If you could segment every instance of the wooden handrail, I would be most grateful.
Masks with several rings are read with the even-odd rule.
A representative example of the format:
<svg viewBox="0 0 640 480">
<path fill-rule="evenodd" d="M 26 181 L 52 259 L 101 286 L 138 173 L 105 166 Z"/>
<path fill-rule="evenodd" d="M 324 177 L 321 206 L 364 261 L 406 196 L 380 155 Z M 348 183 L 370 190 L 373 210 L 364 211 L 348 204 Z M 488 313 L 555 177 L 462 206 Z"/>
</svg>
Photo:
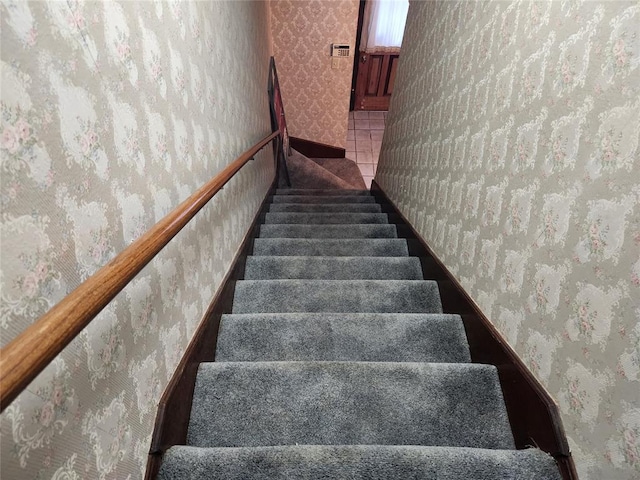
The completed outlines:
<svg viewBox="0 0 640 480">
<path fill-rule="evenodd" d="M 229 180 L 257 153 L 280 134 L 279 129 L 263 139 L 240 156 L 108 263 L 79 286 L 0 351 L 0 410 L 4 410 L 18 395 L 82 330 L 168 243 Z"/>
</svg>

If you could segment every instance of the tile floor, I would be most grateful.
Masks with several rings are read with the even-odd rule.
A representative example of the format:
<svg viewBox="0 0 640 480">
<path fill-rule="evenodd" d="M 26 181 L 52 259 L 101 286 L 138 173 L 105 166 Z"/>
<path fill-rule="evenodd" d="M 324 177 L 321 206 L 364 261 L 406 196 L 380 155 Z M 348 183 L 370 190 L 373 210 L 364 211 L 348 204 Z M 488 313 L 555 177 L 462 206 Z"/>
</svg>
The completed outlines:
<svg viewBox="0 0 640 480">
<path fill-rule="evenodd" d="M 377 111 L 351 111 L 349 115 L 348 132 L 346 152 L 346 157 L 356 162 L 363 176 L 367 188 L 370 188 L 371 182 L 374 177 L 377 166 L 382 140 L 387 112 Z"/>
</svg>

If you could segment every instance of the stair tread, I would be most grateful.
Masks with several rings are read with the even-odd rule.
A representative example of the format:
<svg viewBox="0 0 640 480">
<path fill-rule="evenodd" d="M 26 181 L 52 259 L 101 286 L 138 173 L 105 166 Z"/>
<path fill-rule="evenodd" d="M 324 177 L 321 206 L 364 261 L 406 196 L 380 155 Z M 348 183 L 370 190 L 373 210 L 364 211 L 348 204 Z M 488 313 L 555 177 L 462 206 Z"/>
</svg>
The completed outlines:
<svg viewBox="0 0 640 480">
<path fill-rule="evenodd" d="M 264 223 L 267 224 L 326 224 L 350 224 L 354 223 L 367 224 L 377 223 L 378 224 L 384 224 L 389 223 L 389 216 L 385 213 L 300 213 L 290 212 L 286 213 L 276 212 L 266 212 Z"/>
<path fill-rule="evenodd" d="M 324 279 L 329 280 L 366 279 L 417 280 L 423 279 L 420 259 L 416 257 L 366 257 L 344 256 L 340 257 L 332 256 L 248 256 L 243 279 Z"/>
<path fill-rule="evenodd" d="M 291 149 L 290 153 L 287 157 L 286 161 L 289 179 L 293 188 L 307 189 L 307 188 L 330 189 L 352 189 L 362 187 L 366 187 L 363 180 L 357 186 L 346 179 L 342 175 L 337 175 L 330 170 L 325 168 L 294 149 Z"/>
<path fill-rule="evenodd" d="M 495 366 L 466 363 L 328 362 L 213 362 L 200 364 L 197 376 L 187 440 L 188 445 L 204 447 L 211 446 L 257 446 L 307 444 L 340 445 L 374 444 L 467 446 L 481 448 L 512 449 L 514 444 L 503 400 L 497 372 Z"/>
<path fill-rule="evenodd" d="M 294 479 L 305 480 L 327 479 L 376 480 L 486 480 L 507 479 L 530 480 L 562 480 L 553 458 L 536 448 L 521 450 L 504 450 L 461 447 L 363 445 L 324 446 L 320 445 L 298 445 L 300 446 L 202 448 L 186 446 L 175 446 L 167 451 L 158 479 L 163 480 L 189 478 L 195 480 L 222 478 L 229 480 L 255 480 L 259 479 L 284 480 Z"/>
<path fill-rule="evenodd" d="M 363 361 L 386 362 L 390 361 L 415 362 L 470 362 L 470 355 L 464 327 L 460 316 L 440 314 L 310 314 L 223 314 L 217 342 L 215 361 Z"/>
<path fill-rule="evenodd" d="M 258 230 L 258 238 L 325 238 L 348 239 L 369 238 L 374 239 L 397 238 L 397 230 L 395 225 L 387 224 L 347 224 L 325 225 L 283 224 L 261 224 Z"/>
<path fill-rule="evenodd" d="M 348 203 L 352 204 L 357 203 L 367 203 L 372 204 L 377 203 L 376 198 L 370 195 L 342 195 L 337 194 L 333 195 L 274 195 L 270 197 L 270 201 L 275 204 L 282 203 L 301 203 L 310 204 L 321 203 L 325 204 L 332 203 Z"/>
<path fill-rule="evenodd" d="M 376 203 L 327 203 L 329 204 L 319 203 L 314 204 L 306 203 L 273 203 L 268 206 L 268 212 L 293 213 L 327 213 L 331 212 L 336 213 L 382 213 L 381 205 Z"/>
<path fill-rule="evenodd" d="M 308 189 L 286 188 L 280 188 L 276 190 L 276 195 L 298 195 L 327 196 L 337 196 L 356 195 L 371 196 L 370 190 L 362 190 L 330 189 Z"/>
<path fill-rule="evenodd" d="M 325 239 L 303 238 L 258 238 L 254 240 L 253 255 L 268 255 L 289 256 L 293 255 L 306 256 L 359 256 L 394 257 L 408 256 L 408 248 L 406 240 L 393 238 L 385 239 L 337 239 L 329 238 Z"/>
<path fill-rule="evenodd" d="M 346 312 L 363 313 L 368 312 L 391 313 L 442 313 L 442 309 L 437 282 L 428 280 L 300 280 L 281 279 L 277 280 L 241 280 L 236 283 L 232 309 L 232 313 L 244 313 L 313 312 Z"/>
</svg>

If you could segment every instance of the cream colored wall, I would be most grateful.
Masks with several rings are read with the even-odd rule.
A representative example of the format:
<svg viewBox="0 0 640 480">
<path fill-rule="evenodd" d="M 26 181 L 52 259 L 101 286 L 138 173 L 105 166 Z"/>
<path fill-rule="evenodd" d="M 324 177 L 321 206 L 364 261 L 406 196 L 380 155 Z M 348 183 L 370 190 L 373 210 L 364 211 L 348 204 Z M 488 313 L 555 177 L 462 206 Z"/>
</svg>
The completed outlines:
<svg viewBox="0 0 640 480">
<path fill-rule="evenodd" d="M 349 105 L 359 1 L 355 0 L 271 0 L 270 5 L 274 52 L 290 135 L 343 148 L 346 147 Z M 338 61 L 338 68 L 333 69 L 329 50 L 333 43 L 345 43 L 351 46 L 352 57 Z"/>
<path fill-rule="evenodd" d="M 626 1 L 586 2 L 412 2 L 409 13 L 406 35 L 376 179 L 558 402 L 581 480 L 628 480 L 640 478 L 640 157 L 638 149 L 640 125 L 640 4 Z"/>
<path fill-rule="evenodd" d="M 1 265 L 0 330 L 3 346 L 11 339 L 241 153 L 271 131 L 266 91 L 269 56 L 268 7 L 265 2 L 30 2 L 6 0 L 1 5 L 2 114 L 1 165 Z M 269 148 L 256 158 L 196 217 L 2 414 L 1 477 L 5 479 L 142 478 L 158 400 L 231 262 L 273 177 L 273 160 Z"/>
</svg>

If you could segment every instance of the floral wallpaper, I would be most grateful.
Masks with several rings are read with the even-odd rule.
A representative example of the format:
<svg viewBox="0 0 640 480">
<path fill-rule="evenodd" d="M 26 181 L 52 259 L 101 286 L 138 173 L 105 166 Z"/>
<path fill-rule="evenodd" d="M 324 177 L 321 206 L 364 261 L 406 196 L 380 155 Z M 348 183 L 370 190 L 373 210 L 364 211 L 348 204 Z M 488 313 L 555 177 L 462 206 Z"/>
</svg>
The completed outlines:
<svg viewBox="0 0 640 480">
<path fill-rule="evenodd" d="M 640 150 L 640 3 L 633 1 L 570 1 L 544 2 L 519 1 L 481 2 L 411 2 L 402 56 L 376 178 L 559 404 L 581 480 L 628 480 L 640 478 Z"/>
<path fill-rule="evenodd" d="M 271 131 L 266 90 L 270 48 L 267 4 L 263 2 L 134 1 L 110 2 L 3 0 L 1 6 L 1 209 L 0 336 L 4 345 L 241 153 Z M 6 479 L 134 479 L 143 477 L 158 400 L 228 268 L 273 178 L 273 157 L 267 148 L 252 161 L 130 284 L 1 415 L 1 478 Z"/>
<path fill-rule="evenodd" d="M 270 0 L 270 6 L 273 47 L 290 135 L 343 148 L 347 146 L 348 117 L 359 0 Z M 332 43 L 350 44 L 351 57 L 337 59 L 333 67 L 330 52 Z"/>
</svg>

